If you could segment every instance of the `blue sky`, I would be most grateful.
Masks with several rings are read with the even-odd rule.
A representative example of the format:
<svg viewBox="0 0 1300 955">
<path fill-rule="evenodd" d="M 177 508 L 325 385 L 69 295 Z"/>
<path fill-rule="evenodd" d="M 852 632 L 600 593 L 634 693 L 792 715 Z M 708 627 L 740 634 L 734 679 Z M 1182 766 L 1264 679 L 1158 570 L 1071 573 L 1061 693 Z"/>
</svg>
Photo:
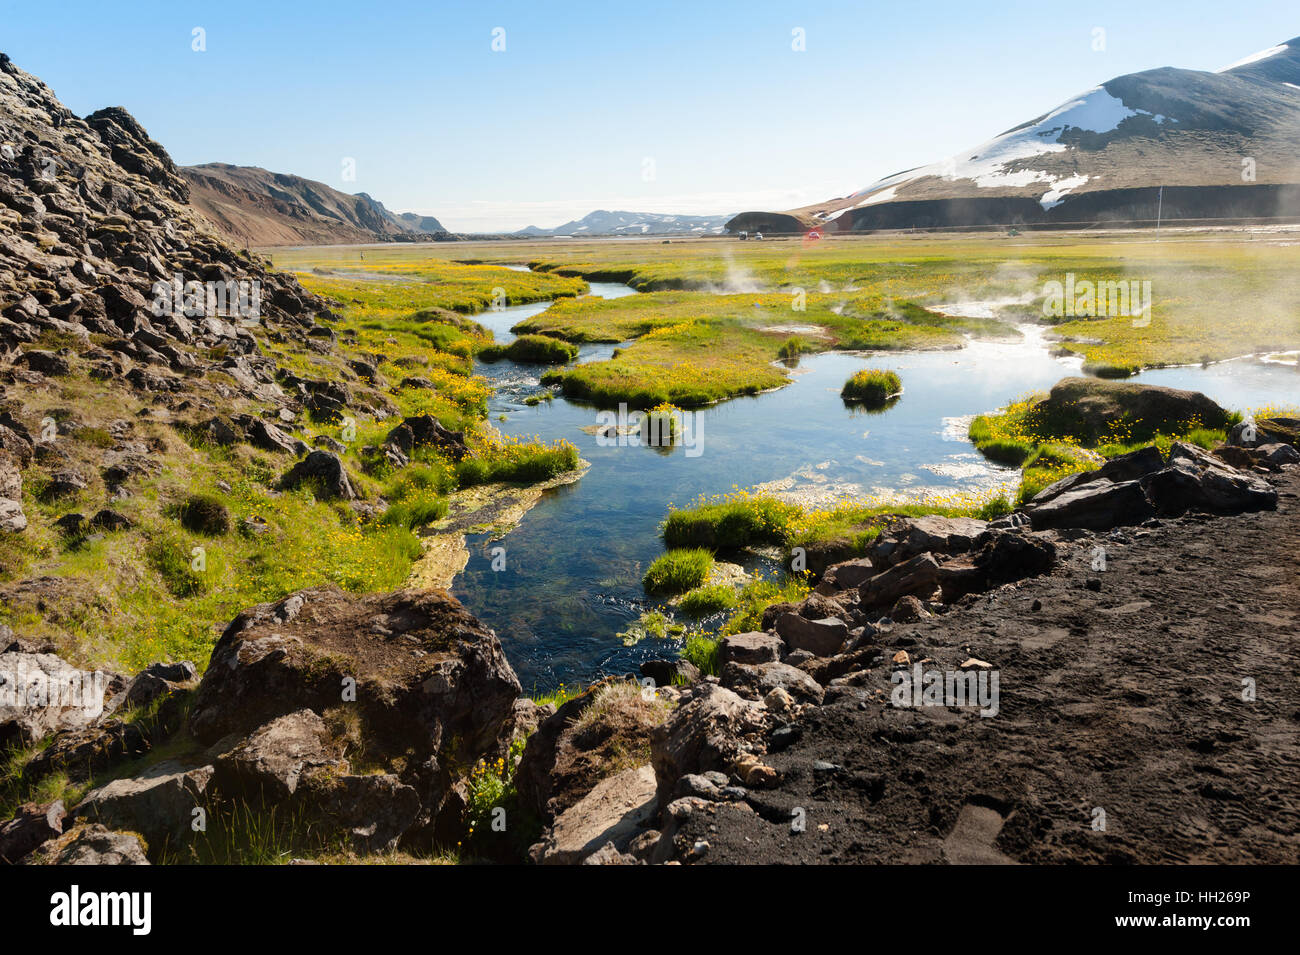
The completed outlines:
<svg viewBox="0 0 1300 955">
<path fill-rule="evenodd" d="M 349 192 L 366 191 L 395 210 L 434 214 L 453 230 L 478 231 L 554 225 L 597 208 L 708 214 L 787 208 L 854 191 L 887 174 L 948 156 L 1051 109 L 1069 97 L 1116 75 L 1165 65 L 1211 70 L 1300 34 L 1300 14 L 1294 0 L 1142 2 L 848 3 L 782 2 L 361 2 L 16 2 L 0 0 L 0 49 L 45 81 L 79 115 L 107 105 L 125 105 L 182 165 L 219 160 L 308 176 Z M 505 51 L 493 52 L 493 29 L 504 28 Z M 192 50 L 195 27 L 205 31 L 206 51 Z M 343 180 L 344 158 L 355 159 L 355 181 Z M 805 51 L 791 49 L 794 29 L 804 30 Z M 1104 50 L 1094 50 L 1095 29 L 1104 29 Z"/>
</svg>

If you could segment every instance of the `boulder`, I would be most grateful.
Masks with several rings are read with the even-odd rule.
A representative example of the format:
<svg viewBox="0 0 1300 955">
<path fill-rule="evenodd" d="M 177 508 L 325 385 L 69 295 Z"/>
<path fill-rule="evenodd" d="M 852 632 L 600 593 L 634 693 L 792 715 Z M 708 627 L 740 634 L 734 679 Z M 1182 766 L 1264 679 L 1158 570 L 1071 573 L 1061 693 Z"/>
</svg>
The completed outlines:
<svg viewBox="0 0 1300 955">
<path fill-rule="evenodd" d="M 4 448 L 0 448 L 0 498 L 21 501 L 23 485 L 19 461 L 13 454 Z"/>
<path fill-rule="evenodd" d="M 1116 526 L 1137 524 L 1151 517 L 1154 511 L 1146 496 L 1141 481 L 1132 480 L 1115 483 L 1103 477 L 1089 482 L 1078 483 L 1063 490 L 1056 489 L 1055 485 L 1046 489 L 1033 499 L 1026 507 L 1033 529 L 1064 528 L 1106 529 Z"/>
<path fill-rule="evenodd" d="M 1267 439 L 1260 435 L 1257 426 L 1253 421 L 1242 421 L 1233 425 L 1228 432 L 1226 442 L 1228 446 L 1242 448 L 1252 448 Z"/>
<path fill-rule="evenodd" d="M 12 459 L 12 463 L 19 468 L 29 466 L 32 462 L 34 455 L 33 443 L 26 430 L 6 414 L 0 413 L 0 449 L 7 453 Z M 0 462 L 5 461 L 5 456 L 0 454 Z"/>
<path fill-rule="evenodd" d="M 931 615 L 917 597 L 908 595 L 899 598 L 890 610 L 888 615 L 895 623 L 904 623 L 915 622 Z"/>
<path fill-rule="evenodd" d="M 396 774 L 339 774 L 330 770 L 310 770 L 304 775 L 297 797 L 314 819 L 321 820 L 331 828 L 348 834 L 353 849 L 359 852 L 380 852 L 390 850 L 420 819 L 425 807 L 416 788 L 402 782 Z"/>
<path fill-rule="evenodd" d="M 1256 450 L 1261 456 L 1265 464 L 1275 470 L 1286 464 L 1300 464 L 1300 451 L 1290 444 L 1277 442 L 1258 446 Z"/>
<path fill-rule="evenodd" d="M 602 780 L 578 802 L 559 815 L 545 833 L 542 840 L 529 850 L 533 861 L 542 864 L 575 864 L 610 844 L 621 855 L 657 814 L 656 775 L 650 765 L 628 769 Z"/>
<path fill-rule="evenodd" d="M 854 595 L 839 593 L 832 595 L 823 594 L 814 591 L 794 606 L 794 612 L 809 620 L 821 620 L 829 617 L 834 618 L 844 618 L 846 614 L 846 608 L 843 601 L 852 600 Z"/>
<path fill-rule="evenodd" d="M 740 753 L 766 732 L 771 715 L 761 703 L 746 700 L 727 688 L 711 683 L 696 684 L 678 708 L 651 735 L 652 766 L 655 772 L 658 797 L 661 805 L 665 805 L 678 780 L 687 773 L 729 772 Z"/>
<path fill-rule="evenodd" d="M 78 472 L 68 469 L 62 469 L 54 472 L 42 490 L 41 495 L 44 500 L 52 500 L 77 494 L 86 489 L 87 485 L 84 479 Z"/>
<path fill-rule="evenodd" d="M 1041 490 L 1032 500 L 1036 506 L 1055 499 L 1068 491 L 1102 480 L 1117 483 L 1137 480 L 1164 467 L 1164 460 L 1158 448 L 1153 445 L 1106 460 L 1099 468 L 1072 473 Z"/>
<path fill-rule="evenodd" d="M 72 811 L 70 816 L 79 821 L 100 823 L 108 827 L 140 833 L 155 850 L 166 844 L 175 846 L 192 832 L 193 809 L 202 807 L 213 773 L 212 765 L 191 766 L 172 759 L 154 764 L 139 776 L 114 780 L 88 793 Z"/>
<path fill-rule="evenodd" d="M 1095 444 L 1109 436 L 1116 421 L 1127 422 L 1132 439 L 1144 440 L 1159 432 L 1167 434 L 1183 428 L 1195 420 L 1207 428 L 1227 427 L 1228 415 L 1223 408 L 1201 393 L 1158 386 L 1096 378 L 1066 377 L 1053 386 L 1048 397 L 1034 405 L 1034 412 L 1044 423 L 1050 434 L 1076 437 L 1085 445 Z"/>
<path fill-rule="evenodd" d="M 246 425 L 246 435 L 249 443 L 258 448 L 276 453 L 301 454 L 308 450 L 307 445 L 302 441 L 292 437 L 277 427 L 259 418 L 254 418 Z"/>
<path fill-rule="evenodd" d="M 1284 444 L 1259 445 L 1247 447 L 1224 444 L 1212 450 L 1213 456 L 1225 465 L 1240 471 L 1264 470 L 1271 471 L 1279 471 L 1282 464 L 1291 463 L 1290 454 L 1295 454 L 1294 447 Z M 1270 460 L 1270 453 L 1278 454 L 1274 460 Z"/>
<path fill-rule="evenodd" d="M 556 712 L 557 708 L 553 703 L 539 704 L 528 697 L 520 697 L 514 704 L 511 717 L 503 727 L 501 741 L 502 749 L 507 748 L 511 742 L 519 739 L 526 740 L 533 735 L 541 724 Z"/>
<path fill-rule="evenodd" d="M 1090 473 L 1095 477 L 1105 478 L 1117 483 L 1132 480 L 1137 480 L 1162 468 L 1165 462 L 1161 453 L 1155 445 L 1149 445 L 1137 450 L 1108 459 L 1101 467 Z"/>
<path fill-rule="evenodd" d="M 101 671 L 84 671 L 72 666 L 52 653 L 6 652 L 0 655 L 0 748 L 17 743 L 32 744 L 53 733 L 92 725 L 104 715 L 106 695 L 109 685 L 109 675 Z"/>
<path fill-rule="evenodd" d="M 514 780 L 521 804 L 546 822 L 554 817 L 550 809 L 551 800 L 555 793 L 556 776 L 555 769 L 561 737 L 594 701 L 595 693 L 593 688 L 565 702 L 548 717 L 542 720 L 529 738 L 515 772 Z"/>
<path fill-rule="evenodd" d="M 0 826 L 0 864 L 15 864 L 43 844 L 61 835 L 66 814 L 63 801 L 56 800 L 45 804 L 28 803 L 20 806 L 14 818 Z"/>
<path fill-rule="evenodd" d="M 126 689 L 125 702 L 131 706 L 145 706 L 161 698 L 170 696 L 190 687 L 197 678 L 197 668 L 190 660 L 172 663 L 154 663 L 144 669 L 133 678 Z"/>
<path fill-rule="evenodd" d="M 1300 419 L 1276 416 L 1259 419 L 1253 422 L 1243 421 L 1236 424 L 1228 431 L 1227 445 L 1252 448 L 1260 445 L 1280 442 L 1300 447 Z M 1253 435 L 1248 442 L 1245 437 L 1250 433 L 1253 424 Z"/>
<path fill-rule="evenodd" d="M 197 426 L 198 433 L 212 443 L 225 448 L 236 444 L 243 439 L 244 435 L 241 429 L 230 420 L 222 416 L 215 416 Z"/>
<path fill-rule="evenodd" d="M 1263 436 L 1266 442 L 1279 442 L 1289 444 L 1294 447 L 1300 448 L 1300 419 L 1290 417 L 1273 416 L 1256 420 L 1257 433 Z"/>
<path fill-rule="evenodd" d="M 112 719 L 95 725 L 62 731 L 23 767 L 23 780 L 28 783 L 38 781 L 55 772 L 63 772 L 72 782 L 82 782 L 127 760 L 145 755 L 150 750 L 150 739 L 157 724 L 150 724 L 151 732 L 146 732 L 142 721 L 127 722 L 119 719 Z"/>
<path fill-rule="evenodd" d="M 876 659 L 882 655 L 882 648 L 865 639 L 862 644 L 847 652 L 830 657 L 816 658 L 799 664 L 799 669 L 803 670 L 821 686 L 825 687 L 832 681 L 848 673 L 871 666 Z"/>
<path fill-rule="evenodd" d="M 118 512 L 105 508 L 100 510 L 90 519 L 89 524 L 90 528 L 112 532 L 130 529 L 134 523 L 128 518 Z"/>
<path fill-rule="evenodd" d="M 48 376 L 63 377 L 71 374 L 71 367 L 66 357 L 60 353 L 44 350 L 32 349 L 19 356 L 16 362 L 26 365 L 30 370 Z"/>
<path fill-rule="evenodd" d="M 347 410 L 345 402 L 335 395 L 322 391 L 313 391 L 304 398 L 303 403 L 314 421 L 325 423 L 337 423 L 343 419 Z"/>
<path fill-rule="evenodd" d="M 953 518 L 929 515 L 915 518 L 903 518 L 892 522 L 870 547 L 869 551 L 873 564 L 878 567 L 898 564 L 923 553 L 944 554 L 962 553 L 973 549 L 977 539 L 987 528 L 987 522 L 970 518 Z"/>
<path fill-rule="evenodd" d="M 803 670 L 780 662 L 769 662 L 751 665 L 732 662 L 722 668 L 721 685 L 733 690 L 740 696 L 753 700 L 762 700 L 772 691 L 778 688 L 788 693 L 796 702 L 820 704 L 823 698 L 823 690 L 816 680 Z"/>
<path fill-rule="evenodd" d="M 454 461 L 459 461 L 469 453 L 463 432 L 454 432 L 442 426 L 436 417 L 429 415 L 406 417 L 402 423 L 391 430 L 383 443 L 397 448 L 409 458 L 416 450 L 427 448 L 434 450 Z"/>
<path fill-rule="evenodd" d="M 543 721 L 526 746 L 515 775 L 521 804 L 536 813 L 546 823 L 571 808 L 616 768 L 650 761 L 649 737 L 668 715 L 668 704 L 635 682 L 611 679 L 602 682 L 559 708 L 553 716 Z M 675 693 L 669 689 L 659 689 L 656 694 Z"/>
<path fill-rule="evenodd" d="M 1203 466 L 1189 456 L 1177 458 L 1177 463 L 1147 478 L 1145 482 L 1147 495 L 1161 514 L 1176 515 L 1193 508 L 1221 513 L 1231 513 L 1275 509 L 1277 505 L 1277 491 L 1261 478 L 1235 470 L 1225 465 Z"/>
<path fill-rule="evenodd" d="M 654 686 L 661 687 L 693 683 L 701 677 L 699 669 L 688 660 L 679 658 L 670 660 L 646 660 L 639 665 L 639 672 L 642 677 L 653 681 Z"/>
<path fill-rule="evenodd" d="M 62 836 L 44 845 L 36 854 L 39 862 L 56 865 L 149 865 L 145 847 L 136 833 L 114 831 L 100 824 L 92 824 L 77 827 Z"/>
<path fill-rule="evenodd" d="M 848 625 L 838 618 L 828 617 L 816 620 L 810 620 L 798 613 L 786 613 L 777 619 L 775 627 L 782 640 L 792 649 L 803 649 L 820 656 L 828 656 L 839 651 L 848 635 Z"/>
<path fill-rule="evenodd" d="M 870 558 L 861 558 L 833 565 L 826 570 L 818 587 L 818 592 L 830 593 L 858 587 L 878 571 L 873 565 Z"/>
<path fill-rule="evenodd" d="M 1052 542 L 1020 530 L 994 530 L 985 535 L 982 547 L 977 553 L 954 559 L 942 565 L 939 570 L 939 579 L 943 600 L 950 603 L 968 594 L 986 591 L 1007 583 L 1049 573 L 1057 561 L 1056 547 Z"/>
<path fill-rule="evenodd" d="M 721 638 L 718 645 L 718 660 L 721 665 L 733 662 L 743 664 L 759 664 L 781 660 L 787 649 L 778 635 L 765 632 L 747 632 L 745 633 L 728 635 Z"/>
<path fill-rule="evenodd" d="M 198 740 L 210 745 L 233 733 L 246 738 L 275 719 L 308 709 L 328 721 L 333 711 L 361 728 L 368 768 L 390 773 L 416 790 L 421 800 L 420 827 L 433 825 L 459 772 L 481 758 L 499 756 L 499 741 L 521 690 L 495 636 L 442 590 L 352 596 L 332 586 L 300 591 L 278 602 L 259 605 L 238 615 L 219 638 L 190 710 L 190 730 Z"/>
<path fill-rule="evenodd" d="M 974 554 L 973 563 L 984 577 L 984 590 L 1010 582 L 1050 573 L 1057 561 L 1056 545 L 1050 541 L 1023 531 L 994 531 L 982 536 L 979 550 Z"/>
<path fill-rule="evenodd" d="M 226 797 L 239 797 L 273 803 L 286 800 L 292 796 L 304 771 L 334 763 L 329 732 L 320 716 L 310 709 L 304 709 L 277 718 L 258 728 L 214 761 L 215 784 Z"/>
<path fill-rule="evenodd" d="M 0 532 L 11 533 L 19 533 L 26 529 L 28 522 L 20 502 L 7 498 L 0 498 Z"/>
<path fill-rule="evenodd" d="M 770 631 L 774 629 L 777 620 L 787 613 L 798 613 L 799 604 L 792 602 L 777 602 L 769 605 L 763 610 L 760 627 L 763 631 Z"/>
<path fill-rule="evenodd" d="M 309 483 L 324 496 L 348 500 L 352 500 L 357 497 L 343 463 L 337 455 L 328 451 L 316 450 L 310 452 L 305 458 L 295 464 L 281 479 L 281 487 L 291 489 L 296 488 L 305 483 Z"/>
<path fill-rule="evenodd" d="M 808 542 L 804 547 L 805 569 L 816 578 L 822 576 L 830 566 L 848 561 L 861 555 L 861 546 L 856 537 L 866 528 L 862 526 L 848 528 L 843 536 L 830 539 Z"/>
<path fill-rule="evenodd" d="M 933 594 L 937 586 L 939 575 L 939 564 L 931 554 L 924 552 L 869 578 L 858 589 L 862 607 L 889 607 L 902 596 L 912 595 L 927 599 Z"/>
</svg>

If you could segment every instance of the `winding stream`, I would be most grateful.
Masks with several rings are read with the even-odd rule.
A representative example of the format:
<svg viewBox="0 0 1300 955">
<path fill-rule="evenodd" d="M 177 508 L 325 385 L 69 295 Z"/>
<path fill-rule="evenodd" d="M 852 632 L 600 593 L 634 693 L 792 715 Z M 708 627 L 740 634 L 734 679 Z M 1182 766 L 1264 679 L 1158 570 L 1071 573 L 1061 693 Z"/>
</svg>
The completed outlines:
<svg viewBox="0 0 1300 955">
<path fill-rule="evenodd" d="M 992 410 L 1029 391 L 1045 390 L 1065 375 L 1079 373 L 1080 360 L 1051 358 L 1040 326 L 1025 325 L 1024 340 L 1013 344 L 972 341 L 962 350 L 877 354 L 829 353 L 803 358 L 788 387 L 754 397 L 738 398 L 697 412 L 700 453 L 632 446 L 603 446 L 581 428 L 595 425 L 598 408 L 558 398 L 529 408 L 522 399 L 539 391 L 538 368 L 505 361 L 475 367 L 498 386 L 490 405 L 492 423 L 506 434 L 572 441 L 592 467 L 579 482 L 550 491 L 499 544 L 505 547 L 506 569 L 494 572 L 487 539 L 469 538 L 470 562 L 452 586 L 456 597 L 496 632 L 527 693 L 590 680 L 607 673 L 634 670 L 641 660 L 673 654 L 677 645 L 651 639 L 626 648 L 616 636 L 650 606 L 639 584 L 644 568 L 663 551 L 657 530 L 671 503 L 683 506 L 698 496 L 770 483 L 817 498 L 849 493 L 874 494 L 974 491 L 1018 483 L 1018 471 L 987 464 L 964 437 L 969 416 Z M 1240 359 L 1204 368 L 1174 368 L 1148 371 L 1131 380 L 1203 391 L 1226 408 L 1240 408 L 1295 401 L 1300 381 L 1295 367 Z M 863 366 L 897 369 L 904 382 L 904 396 L 888 410 L 874 414 L 846 407 L 838 395 L 845 378 Z M 475 316 L 503 342 L 511 340 L 510 326 L 545 309 L 549 303 L 534 303 Z M 583 345 L 578 361 L 606 359 L 615 345 Z M 626 286 L 591 282 L 592 295 L 638 294 Z"/>
</svg>

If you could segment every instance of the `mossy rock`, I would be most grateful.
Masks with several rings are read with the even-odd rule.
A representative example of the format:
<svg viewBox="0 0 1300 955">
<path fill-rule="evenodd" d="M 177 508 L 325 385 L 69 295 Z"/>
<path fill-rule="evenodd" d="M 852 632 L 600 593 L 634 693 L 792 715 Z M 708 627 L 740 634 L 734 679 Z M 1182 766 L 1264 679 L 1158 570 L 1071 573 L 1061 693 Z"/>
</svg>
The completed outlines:
<svg viewBox="0 0 1300 955">
<path fill-rule="evenodd" d="M 1229 413 L 1204 394 L 1167 387 L 1082 377 L 1064 378 L 1052 388 L 1049 396 L 1035 406 L 1044 436 L 1073 437 L 1087 444 L 1096 443 L 1112 437 L 1117 422 L 1125 422 L 1129 428 L 1127 440 L 1146 440 L 1157 433 L 1170 434 L 1184 432 L 1194 421 L 1204 428 L 1225 428 L 1230 422 Z"/>
<path fill-rule="evenodd" d="M 1264 438 L 1287 443 L 1300 447 L 1300 419 L 1287 417 L 1269 417 L 1256 420 L 1257 429 Z"/>
</svg>

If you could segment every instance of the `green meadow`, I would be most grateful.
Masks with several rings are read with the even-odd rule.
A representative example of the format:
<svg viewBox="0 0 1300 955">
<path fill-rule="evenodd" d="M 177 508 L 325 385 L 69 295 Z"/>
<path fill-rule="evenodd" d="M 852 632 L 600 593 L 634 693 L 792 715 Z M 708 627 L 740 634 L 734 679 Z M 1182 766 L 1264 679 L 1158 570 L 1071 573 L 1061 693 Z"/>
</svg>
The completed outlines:
<svg viewBox="0 0 1300 955">
<path fill-rule="evenodd" d="M 779 369 L 759 369 L 762 357 L 785 357 L 780 346 L 793 337 L 792 352 L 831 348 L 902 349 L 959 344 L 964 334 L 1005 335 L 1019 322 L 1043 323 L 1061 350 L 1082 356 L 1085 371 L 1111 377 L 1129 376 L 1144 368 L 1217 361 L 1244 355 L 1284 352 L 1300 348 L 1300 249 L 1282 233 L 1166 231 L 1163 235 L 1070 233 L 873 236 L 823 239 L 810 245 L 798 239 L 743 243 L 734 239 L 575 241 L 500 243 L 461 249 L 462 261 L 528 263 L 537 271 L 560 277 L 625 283 L 652 295 L 608 301 L 582 298 L 558 303 L 519 329 L 574 341 L 631 342 L 604 370 L 586 366 L 558 382 L 572 396 L 669 400 L 672 393 L 700 402 L 775 386 Z M 1079 290 L 1087 283 L 1150 283 L 1150 313 L 1111 315 L 1107 296 L 1096 297 L 1085 315 L 1054 315 L 1047 303 L 1049 282 L 1064 285 L 1071 279 Z M 989 302 L 987 319 L 950 319 L 935 309 L 964 302 Z M 738 329 L 735 335 L 705 335 L 700 324 Z M 653 347 L 638 347 L 651 331 L 660 339 Z M 701 376 L 712 384 L 701 391 L 692 380 Z M 749 368 L 737 377 L 736 363 Z"/>
</svg>

